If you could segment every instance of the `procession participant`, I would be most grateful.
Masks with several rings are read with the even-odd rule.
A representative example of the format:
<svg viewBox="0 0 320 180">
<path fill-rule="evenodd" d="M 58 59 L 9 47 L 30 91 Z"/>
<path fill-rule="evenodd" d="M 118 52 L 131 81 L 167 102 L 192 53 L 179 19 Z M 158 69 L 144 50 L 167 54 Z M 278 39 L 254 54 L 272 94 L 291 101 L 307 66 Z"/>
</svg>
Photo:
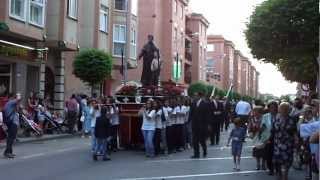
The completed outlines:
<svg viewBox="0 0 320 180">
<path fill-rule="evenodd" d="M 207 157 L 207 147 L 206 142 L 208 126 L 208 123 L 211 117 L 210 112 L 211 114 L 211 111 L 209 103 L 205 101 L 204 94 L 205 93 L 199 92 L 196 95 L 196 99 L 192 104 L 190 108 L 190 119 L 192 123 L 192 137 L 194 153 L 191 157 L 192 158 L 200 158 L 200 155 L 199 144 L 201 144 L 203 151 L 203 157 Z"/>
<path fill-rule="evenodd" d="M 289 116 L 290 112 L 290 104 L 286 102 L 284 102 L 280 104 L 279 109 L 279 114 L 273 124 L 273 130 L 274 142 L 273 161 L 275 165 L 276 171 L 279 179 L 286 180 L 288 180 L 288 172 L 292 164 L 293 160 L 293 151 L 295 142 L 296 132 L 296 124 L 293 118 Z"/>
<path fill-rule="evenodd" d="M 21 95 L 19 94 L 18 93 L 14 99 L 10 99 L 5 105 L 3 109 L 3 121 L 7 128 L 7 137 L 6 148 L 4 152 L 4 156 L 7 158 L 14 158 L 15 156 L 15 154 L 13 154 L 13 149 L 12 147 L 14 142 L 16 138 L 18 128 L 19 124 L 19 118 L 17 113 L 21 99 Z"/>
<path fill-rule="evenodd" d="M 223 105 L 222 117 L 221 126 L 220 124 L 221 131 L 225 130 L 226 131 L 228 130 L 230 122 L 231 105 L 227 97 L 223 97 L 222 101 L 221 101 Z"/>
<path fill-rule="evenodd" d="M 264 131 L 261 129 L 261 125 L 263 112 L 263 107 L 259 106 L 255 106 L 253 109 L 253 116 L 249 124 L 249 132 L 252 133 L 253 143 L 254 141 L 253 153 L 253 157 L 257 158 L 256 159 L 256 170 L 261 170 L 259 169 L 266 170 L 265 164 L 265 159 L 263 158 L 265 153 L 264 150 L 266 140 L 267 142 L 267 137 L 263 136 L 262 135 Z"/>
<path fill-rule="evenodd" d="M 161 117 L 163 112 L 162 111 L 162 106 L 160 102 L 158 101 L 154 101 L 153 104 L 153 108 L 154 108 L 156 112 L 155 119 L 155 132 L 154 139 L 155 153 L 156 156 L 160 154 L 161 152 L 161 131 L 163 126 L 162 125 L 162 121 Z"/>
<path fill-rule="evenodd" d="M 211 102 L 211 109 L 213 114 L 212 115 L 210 122 L 211 132 L 210 137 L 211 145 L 218 145 L 220 140 L 220 126 L 222 119 L 223 104 L 216 99 L 218 98 L 213 98 Z"/>
<path fill-rule="evenodd" d="M 186 149 L 192 148 L 191 147 L 192 139 L 191 122 L 189 117 L 190 111 L 190 99 L 187 97 L 186 96 L 184 103 L 186 113 L 185 120 L 184 128 L 185 136 L 185 145 Z"/>
<path fill-rule="evenodd" d="M 94 151 L 96 146 L 95 129 L 96 122 L 96 118 L 100 116 L 99 109 L 99 107 L 96 100 L 94 99 L 91 100 L 89 115 L 90 113 L 91 121 L 91 145 L 92 151 Z"/>
<path fill-rule="evenodd" d="M 178 145 L 179 141 L 179 137 L 178 120 L 178 115 L 180 112 L 180 106 L 179 108 L 177 99 L 173 98 L 171 101 L 172 107 L 173 110 L 171 114 L 172 126 L 172 133 L 170 138 L 172 138 L 173 152 L 175 152 L 179 151 L 179 147 Z"/>
<path fill-rule="evenodd" d="M 274 173 L 274 168 L 272 160 L 273 156 L 273 144 L 274 142 L 272 134 L 271 135 L 273 123 L 275 121 L 278 111 L 278 105 L 276 101 L 272 101 L 267 104 L 268 109 L 268 113 L 264 114 L 262 118 L 261 125 L 260 127 L 263 132 L 268 139 L 265 145 L 265 154 L 264 158 L 266 162 L 267 166 L 269 170 L 269 175 L 273 175 Z"/>
<path fill-rule="evenodd" d="M 235 111 L 237 115 L 241 120 L 241 122 L 242 126 L 246 128 L 246 123 L 248 122 L 249 116 L 251 112 L 251 105 L 247 102 L 242 99 L 237 103 L 235 110 Z"/>
<path fill-rule="evenodd" d="M 236 118 L 234 121 L 235 126 L 234 127 L 231 132 L 228 141 L 227 146 L 229 146 L 231 140 L 232 145 L 231 150 L 233 157 L 234 166 L 234 170 L 240 171 L 240 165 L 242 149 L 242 145 L 245 139 L 246 133 L 246 129 L 241 126 L 241 122 L 240 118 Z"/>
<path fill-rule="evenodd" d="M 111 138 L 112 136 L 111 143 L 111 148 L 114 152 L 118 150 L 118 133 L 120 124 L 119 115 L 119 107 L 116 105 L 115 100 L 113 97 L 108 97 L 110 98 L 110 102 L 112 105 L 112 112 L 113 112 L 111 116 Z"/>
<path fill-rule="evenodd" d="M 170 100 L 166 98 L 163 109 L 165 117 L 166 117 L 166 124 L 165 122 L 166 128 L 165 127 L 166 131 L 165 135 L 166 137 L 166 142 L 167 146 L 168 154 L 170 154 L 172 153 L 174 148 L 173 147 L 172 135 L 173 131 L 172 124 L 172 112 L 173 110 L 171 106 L 170 108 Z"/>
<path fill-rule="evenodd" d="M 183 151 L 181 150 L 185 149 L 185 140 L 184 142 L 185 137 L 184 130 L 184 126 L 186 115 L 186 107 L 184 106 L 183 99 L 179 97 L 177 105 L 178 109 L 177 114 L 177 136 L 177 150 L 179 151 Z"/>
<path fill-rule="evenodd" d="M 141 108 L 139 112 L 139 115 L 143 117 L 143 121 L 142 126 L 141 128 L 144 140 L 145 147 L 146 157 L 154 157 L 155 153 L 154 150 L 154 146 L 153 142 L 155 131 L 155 121 L 156 111 L 153 107 L 152 104 L 153 100 L 151 99 L 149 99 L 144 107 Z"/>
<path fill-rule="evenodd" d="M 109 133 L 110 125 L 110 119 L 107 118 L 107 108 L 102 106 L 100 115 L 101 116 L 97 117 L 96 121 L 94 134 L 96 139 L 96 145 L 94 149 L 93 158 L 94 161 L 97 161 L 97 156 L 99 155 L 103 156 L 103 161 L 106 161 L 111 160 L 109 159 L 107 151 L 108 151 L 107 146 L 107 138 L 109 137 L 110 131 Z"/>
</svg>

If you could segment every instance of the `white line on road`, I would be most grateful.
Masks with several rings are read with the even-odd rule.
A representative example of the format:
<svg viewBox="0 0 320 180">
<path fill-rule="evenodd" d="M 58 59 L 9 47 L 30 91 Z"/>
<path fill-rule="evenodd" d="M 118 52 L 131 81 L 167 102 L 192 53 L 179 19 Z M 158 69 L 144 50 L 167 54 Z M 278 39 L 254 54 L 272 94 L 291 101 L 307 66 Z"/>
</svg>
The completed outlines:
<svg viewBox="0 0 320 180">
<path fill-rule="evenodd" d="M 223 147 L 208 147 L 209 150 L 220 150 L 231 149 L 231 146 L 227 147 L 225 146 L 221 146 Z M 255 146 L 243 146 L 243 148 L 248 149 L 250 149 L 254 147 Z"/>
<path fill-rule="evenodd" d="M 44 153 L 37 153 L 39 154 L 34 154 L 26 156 L 20 157 L 20 159 L 28 159 L 38 157 L 47 155 Z"/>
<path fill-rule="evenodd" d="M 240 171 L 238 172 L 225 172 L 221 173 L 203 174 L 196 174 L 186 175 L 168 176 L 150 177 L 137 178 L 133 178 L 119 179 L 122 180 L 153 180 L 176 179 L 200 177 L 220 176 L 227 175 L 247 174 L 253 174 L 265 172 L 266 171 Z"/>
<path fill-rule="evenodd" d="M 172 162 L 179 162 L 194 161 L 204 161 L 219 160 L 230 160 L 234 158 L 232 157 L 219 157 L 215 158 L 208 158 L 192 159 L 164 159 L 160 160 L 148 161 L 146 161 L 152 163 L 165 162 L 163 163 Z M 246 157 L 241 157 L 241 159 L 253 159 L 253 157 L 249 156 L 244 156 Z"/>
</svg>

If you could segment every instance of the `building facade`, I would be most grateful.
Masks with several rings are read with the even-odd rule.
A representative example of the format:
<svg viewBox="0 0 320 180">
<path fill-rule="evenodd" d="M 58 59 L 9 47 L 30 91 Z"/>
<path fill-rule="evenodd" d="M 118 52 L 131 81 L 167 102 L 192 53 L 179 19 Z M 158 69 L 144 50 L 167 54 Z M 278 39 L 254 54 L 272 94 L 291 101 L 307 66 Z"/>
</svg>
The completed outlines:
<svg viewBox="0 0 320 180">
<path fill-rule="evenodd" d="M 207 58 L 207 30 L 209 26 L 208 20 L 201 14 L 193 13 L 187 16 L 186 27 L 186 40 L 185 38 L 186 45 L 185 49 L 186 49 L 185 57 L 186 57 L 184 68 L 187 73 L 191 67 L 191 82 L 203 81 L 207 81 L 207 75 L 210 70 L 207 66 L 208 65 Z"/>
</svg>

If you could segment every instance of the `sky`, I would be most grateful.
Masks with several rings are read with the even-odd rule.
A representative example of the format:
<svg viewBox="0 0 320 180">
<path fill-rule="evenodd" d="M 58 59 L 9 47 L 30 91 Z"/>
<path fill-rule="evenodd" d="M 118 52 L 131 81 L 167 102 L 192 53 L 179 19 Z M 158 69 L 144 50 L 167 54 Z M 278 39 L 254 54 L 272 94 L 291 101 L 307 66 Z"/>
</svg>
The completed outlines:
<svg viewBox="0 0 320 180">
<path fill-rule="evenodd" d="M 223 35 L 227 40 L 231 40 L 235 44 L 236 48 L 241 51 L 244 55 L 248 57 L 256 68 L 260 73 L 259 82 L 259 92 L 264 94 L 265 93 L 269 93 L 274 95 L 279 96 L 286 94 L 296 94 L 296 83 L 291 83 L 285 80 L 285 79 L 275 66 L 271 64 L 262 63 L 253 58 L 249 48 L 248 48 L 244 34 L 244 30 L 246 29 L 246 22 L 248 22 L 250 16 L 254 10 L 254 7 L 265 0 L 190 0 L 190 7 L 192 11 L 197 13 L 201 13 L 207 18 L 210 23 L 210 26 L 208 30 L 208 34 L 216 34 Z"/>
</svg>

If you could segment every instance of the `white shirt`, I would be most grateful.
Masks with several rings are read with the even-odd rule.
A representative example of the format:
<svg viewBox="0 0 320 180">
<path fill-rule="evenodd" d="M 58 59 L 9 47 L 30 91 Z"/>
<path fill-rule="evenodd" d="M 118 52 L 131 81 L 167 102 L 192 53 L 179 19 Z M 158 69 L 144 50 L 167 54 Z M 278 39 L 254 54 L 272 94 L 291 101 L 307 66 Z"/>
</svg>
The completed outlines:
<svg viewBox="0 0 320 180">
<path fill-rule="evenodd" d="M 155 130 L 156 122 L 155 123 L 156 111 L 154 110 L 150 111 L 147 111 L 143 112 L 143 121 L 141 129 L 144 130 Z"/>
<path fill-rule="evenodd" d="M 179 106 L 177 106 L 173 109 L 172 116 L 173 114 L 172 119 L 172 121 L 174 125 L 179 124 L 180 119 L 179 115 L 180 117 L 180 111 L 181 111 Z"/>
<path fill-rule="evenodd" d="M 162 114 L 162 110 L 161 109 L 157 111 L 155 119 L 156 125 L 155 125 L 157 129 L 162 129 L 163 128 L 161 116 Z"/>
<path fill-rule="evenodd" d="M 100 111 L 98 110 L 94 110 L 94 108 L 91 108 L 90 111 L 90 115 L 92 116 L 91 121 L 91 127 L 94 128 L 96 124 L 96 121 L 97 117 L 101 116 L 100 115 Z"/>
<path fill-rule="evenodd" d="M 166 123 L 165 126 L 167 127 L 172 126 L 172 122 L 171 117 L 170 117 L 173 110 L 171 107 L 163 107 L 163 111 L 166 119 Z"/>
<path fill-rule="evenodd" d="M 188 110 L 187 106 L 183 106 L 185 105 L 181 106 L 181 111 L 180 115 L 181 113 L 180 117 L 181 115 L 181 120 L 180 124 L 183 124 L 187 122 L 187 118 Z"/>
<path fill-rule="evenodd" d="M 237 115 L 249 115 L 249 114 L 251 111 L 251 105 L 247 102 L 240 100 L 242 101 L 240 101 L 237 103 L 235 111 L 236 111 Z"/>
<path fill-rule="evenodd" d="M 0 112 L 0 126 L 4 125 L 3 124 L 3 115 L 1 111 Z"/>
<path fill-rule="evenodd" d="M 119 108 L 117 107 L 114 108 L 113 106 L 111 109 L 111 125 L 119 125 L 120 124 L 119 119 Z"/>
</svg>

